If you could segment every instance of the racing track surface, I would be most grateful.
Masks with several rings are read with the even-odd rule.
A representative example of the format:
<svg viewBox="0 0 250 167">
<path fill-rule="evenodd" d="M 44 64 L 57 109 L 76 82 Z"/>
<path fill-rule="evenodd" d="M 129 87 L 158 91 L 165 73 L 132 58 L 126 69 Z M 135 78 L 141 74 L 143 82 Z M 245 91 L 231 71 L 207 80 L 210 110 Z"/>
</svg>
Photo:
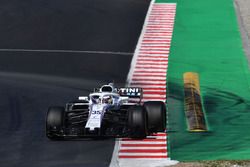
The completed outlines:
<svg viewBox="0 0 250 167">
<path fill-rule="evenodd" d="M 62 105 L 80 95 L 86 95 L 95 87 L 113 80 L 121 85 L 125 83 L 130 63 L 142 26 L 150 0 L 135 1 L 131 0 L 92 0 L 76 1 L 56 0 L 52 1 L 46 0 L 24 0 L 0 1 L 0 115 L 0 167 L 26 167 L 30 166 L 41 167 L 59 167 L 108 166 L 112 156 L 114 139 L 65 141 L 58 142 L 50 141 L 44 135 L 45 116 L 47 109 L 50 105 Z M 67 50 L 96 51 L 102 51 L 101 53 L 70 52 L 66 53 L 50 52 L 27 52 L 15 51 L 10 49 Z M 124 52 L 128 54 L 104 53 L 103 51 Z"/>
</svg>

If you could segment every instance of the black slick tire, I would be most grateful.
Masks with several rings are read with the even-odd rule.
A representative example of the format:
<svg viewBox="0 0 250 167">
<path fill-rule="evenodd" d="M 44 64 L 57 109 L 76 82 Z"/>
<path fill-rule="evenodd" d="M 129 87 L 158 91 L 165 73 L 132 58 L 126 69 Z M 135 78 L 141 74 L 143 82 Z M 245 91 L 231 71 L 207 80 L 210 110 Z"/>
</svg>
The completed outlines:
<svg viewBox="0 0 250 167">
<path fill-rule="evenodd" d="M 63 138 L 63 137 L 58 135 L 60 132 L 63 126 L 64 117 L 64 113 L 65 111 L 64 107 L 50 107 L 48 110 L 46 118 L 46 135 L 49 139 L 54 140 L 62 140 Z"/>
<path fill-rule="evenodd" d="M 129 137 L 134 138 L 145 138 L 147 134 L 146 118 L 146 114 L 142 106 L 132 106 L 134 107 L 130 107 L 128 111 L 128 124 L 130 132 L 129 133 Z"/>
<path fill-rule="evenodd" d="M 158 101 L 147 101 L 149 102 L 145 102 L 143 106 L 144 106 L 144 109 L 147 114 L 147 126 L 149 133 L 162 132 L 164 132 L 166 128 L 166 107 L 164 102 Z"/>
</svg>

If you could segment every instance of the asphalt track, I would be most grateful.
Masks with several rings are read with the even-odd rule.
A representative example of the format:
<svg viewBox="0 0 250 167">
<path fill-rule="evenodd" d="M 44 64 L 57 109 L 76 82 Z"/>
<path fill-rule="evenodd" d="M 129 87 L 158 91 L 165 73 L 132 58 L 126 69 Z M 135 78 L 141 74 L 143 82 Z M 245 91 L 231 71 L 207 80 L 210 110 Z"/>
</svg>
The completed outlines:
<svg viewBox="0 0 250 167">
<path fill-rule="evenodd" d="M 132 0 L 92 0 L 76 1 L 56 0 L 52 1 L 46 0 L 31 0 L 21 1 L 15 0 L 9 1 L 5 0 L 0 2 L 0 114 L 0 167 L 27 167 L 31 166 L 40 167 L 59 167 L 108 166 L 110 162 L 114 145 L 114 139 L 98 140 L 84 140 L 55 142 L 47 139 L 44 133 L 45 114 L 49 105 L 62 105 L 80 95 L 86 95 L 95 87 L 113 80 L 121 85 L 125 83 L 131 60 L 149 4 L 149 0 L 136 1 Z M 77 52 L 68 52 L 30 51 L 35 50 L 73 50 Z M 77 51 L 101 51 L 100 53 L 94 52 L 85 53 Z M 29 51 L 18 51 L 13 49 L 28 49 Z M 123 52 L 127 54 L 118 53 Z"/>
</svg>

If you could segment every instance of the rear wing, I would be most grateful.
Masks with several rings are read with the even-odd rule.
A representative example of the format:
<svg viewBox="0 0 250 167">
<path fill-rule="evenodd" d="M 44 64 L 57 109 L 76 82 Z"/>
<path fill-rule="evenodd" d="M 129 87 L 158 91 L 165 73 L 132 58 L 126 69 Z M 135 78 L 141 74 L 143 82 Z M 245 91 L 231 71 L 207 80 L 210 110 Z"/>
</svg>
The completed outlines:
<svg viewBox="0 0 250 167">
<path fill-rule="evenodd" d="M 131 98 L 137 98 L 141 99 L 143 94 L 143 92 L 142 88 L 134 87 L 127 87 L 125 88 L 120 88 L 119 87 L 118 92 L 120 96 L 125 96 Z"/>
</svg>

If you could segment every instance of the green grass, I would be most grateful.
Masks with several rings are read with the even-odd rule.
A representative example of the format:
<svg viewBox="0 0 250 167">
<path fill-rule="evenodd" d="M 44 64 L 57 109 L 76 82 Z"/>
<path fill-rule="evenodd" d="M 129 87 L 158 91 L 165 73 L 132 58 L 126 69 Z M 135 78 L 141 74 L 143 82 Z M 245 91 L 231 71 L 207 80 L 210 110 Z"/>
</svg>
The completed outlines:
<svg viewBox="0 0 250 167">
<path fill-rule="evenodd" d="M 230 161 L 201 161 L 185 163 L 178 163 L 177 165 L 173 165 L 173 167 L 234 167 L 232 166 L 241 167 L 249 167 L 250 165 L 250 161 L 242 161 L 236 160 L 232 160 Z"/>
<path fill-rule="evenodd" d="M 167 84 L 168 82 L 168 98 L 169 126 L 170 158 L 182 161 L 205 160 L 241 160 L 250 159 L 250 135 L 249 131 L 250 123 L 250 106 L 249 71 L 243 49 L 232 0 L 211 0 L 207 1 L 201 0 L 157 0 L 157 2 L 177 2 L 177 12 L 169 62 Z M 184 110 L 183 72 L 198 72 L 200 79 L 201 91 L 205 110 L 209 128 L 209 132 L 205 133 L 191 133 L 187 132 Z"/>
</svg>

